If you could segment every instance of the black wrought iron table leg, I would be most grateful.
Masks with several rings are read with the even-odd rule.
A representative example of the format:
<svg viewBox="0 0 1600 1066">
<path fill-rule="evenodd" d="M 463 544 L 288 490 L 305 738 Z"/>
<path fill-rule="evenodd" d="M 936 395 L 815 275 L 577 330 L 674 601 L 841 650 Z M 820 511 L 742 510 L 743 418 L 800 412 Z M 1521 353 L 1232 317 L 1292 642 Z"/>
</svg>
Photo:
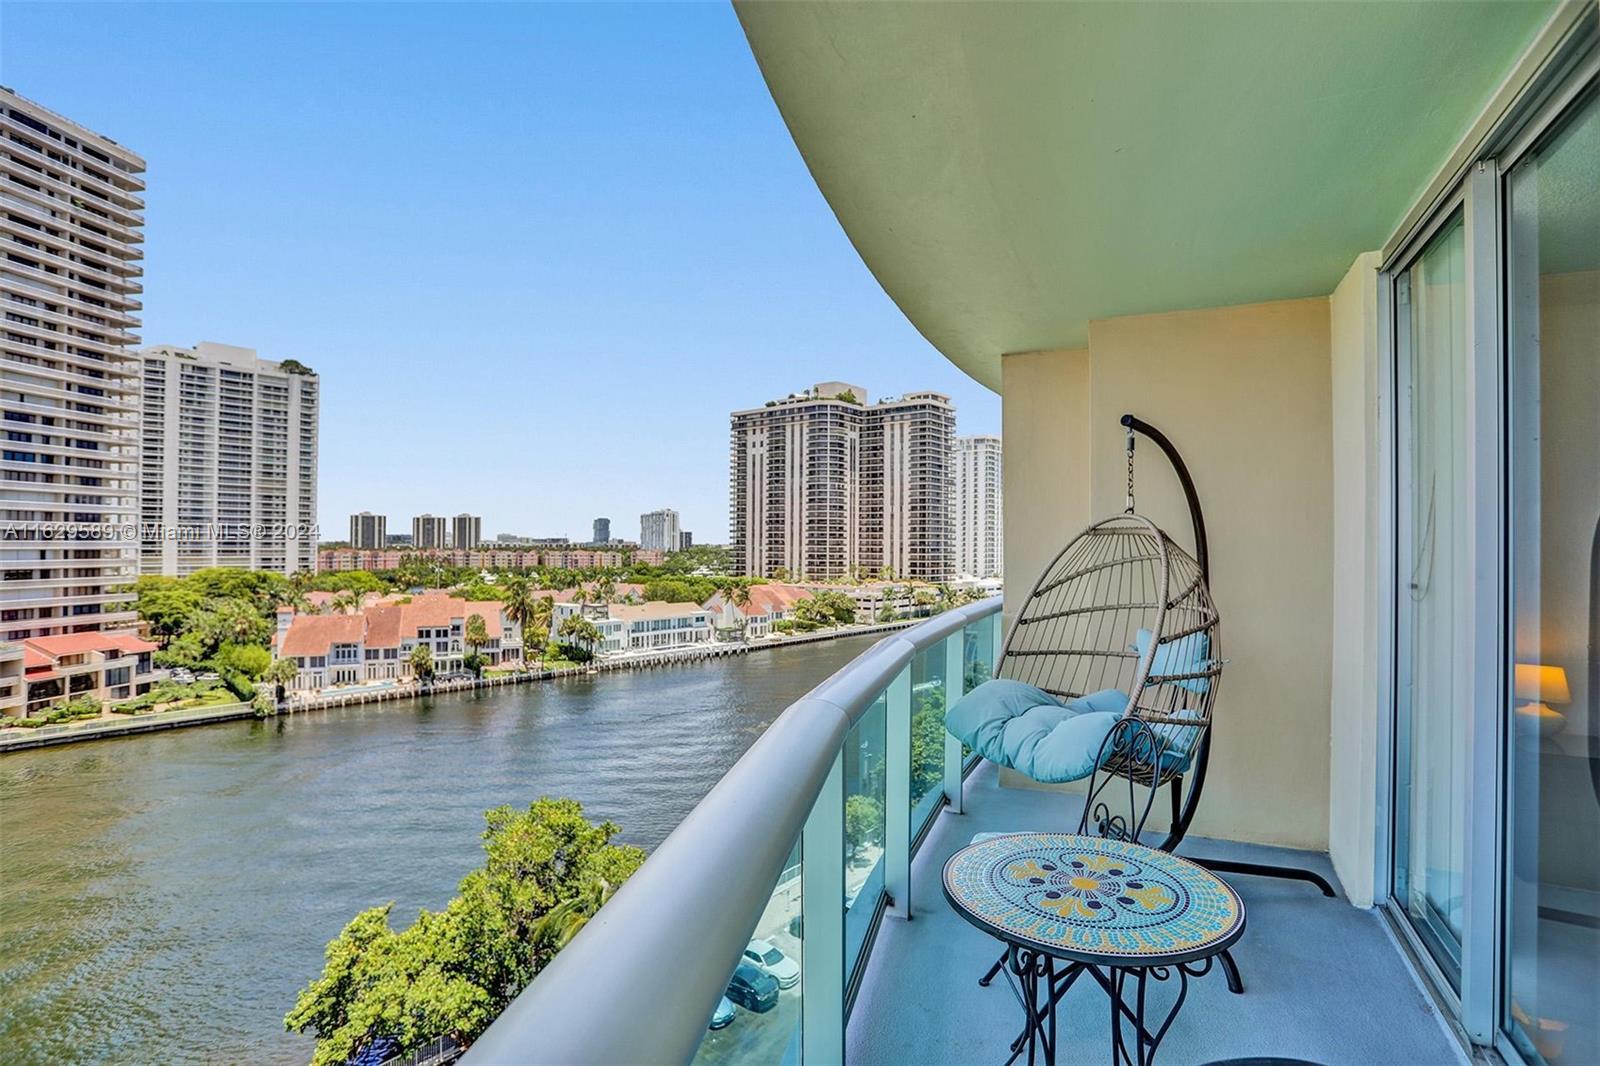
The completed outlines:
<svg viewBox="0 0 1600 1066">
<path fill-rule="evenodd" d="M 1223 970 L 1230 993 L 1241 994 L 1245 991 L 1238 967 L 1229 950 L 1225 949 L 1220 954 L 1220 964 Z"/>
<path fill-rule="evenodd" d="M 1176 1018 L 1186 998 L 1189 978 L 1202 976 L 1210 971 L 1213 960 L 1209 957 L 1199 962 L 1131 969 L 1114 968 L 1108 972 L 1112 1003 L 1112 1066 L 1152 1066 L 1157 1049 Z M 1149 981 L 1165 981 L 1177 979 L 1177 992 L 1174 1002 L 1153 1032 L 1147 1023 L 1147 994 Z M 1129 1054 L 1122 1030 L 1124 1013 L 1131 1013 L 1133 1028 L 1133 1054 Z M 1131 977 L 1134 983 L 1132 1007 L 1125 1010 L 1124 989 Z"/>
<path fill-rule="evenodd" d="M 1018 978 L 1025 1017 L 1024 1033 L 1012 1044 L 1012 1053 L 1004 1065 L 1010 1066 L 1026 1048 L 1028 1066 L 1055 1066 L 1056 1039 L 1055 1006 L 1057 1000 L 1054 961 L 1051 956 L 1009 946 L 1006 955 L 1007 969 Z M 1044 983 L 1044 995 L 1040 996 L 1040 981 Z"/>
</svg>

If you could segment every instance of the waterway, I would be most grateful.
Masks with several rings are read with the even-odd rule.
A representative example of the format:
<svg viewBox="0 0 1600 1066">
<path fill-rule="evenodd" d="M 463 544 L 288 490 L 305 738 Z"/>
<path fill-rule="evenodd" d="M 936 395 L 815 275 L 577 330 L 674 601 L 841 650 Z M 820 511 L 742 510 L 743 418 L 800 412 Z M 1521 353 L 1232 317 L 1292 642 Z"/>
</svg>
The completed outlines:
<svg viewBox="0 0 1600 1066">
<path fill-rule="evenodd" d="M 0 757 L 0 1063 L 305 1063 L 312 1041 L 284 1031 L 282 1021 L 300 988 L 321 970 L 323 947 L 358 910 L 393 899 L 396 926 L 449 900 L 460 877 L 479 862 L 483 809 L 501 804 L 524 805 L 543 795 L 578 798 L 590 816 L 618 822 L 625 840 L 650 849 L 660 842 L 785 707 L 876 640 L 861 636 L 647 671 L 609 674 L 18 752 Z"/>
</svg>

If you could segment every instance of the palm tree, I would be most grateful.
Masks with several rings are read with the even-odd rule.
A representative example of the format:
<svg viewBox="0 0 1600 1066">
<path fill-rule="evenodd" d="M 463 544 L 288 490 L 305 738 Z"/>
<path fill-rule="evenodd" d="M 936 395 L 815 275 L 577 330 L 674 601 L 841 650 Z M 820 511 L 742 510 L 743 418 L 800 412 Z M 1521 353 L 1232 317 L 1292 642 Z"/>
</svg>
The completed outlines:
<svg viewBox="0 0 1600 1066">
<path fill-rule="evenodd" d="M 352 590 L 346 590 L 338 593 L 329 603 L 329 609 L 335 614 L 352 614 L 359 610 L 361 603 L 361 597 Z"/>
<path fill-rule="evenodd" d="M 526 661 L 526 643 L 531 622 L 533 618 L 534 602 L 527 579 L 519 575 L 514 575 L 506 579 L 501 599 L 506 618 L 522 633 L 524 644 L 523 657 Z"/>
<path fill-rule="evenodd" d="M 483 661 L 478 651 L 490 641 L 485 620 L 482 615 L 475 613 L 468 617 L 464 628 L 463 639 L 471 650 L 471 656 L 475 673 L 481 676 Z"/>
<path fill-rule="evenodd" d="M 283 700 L 285 687 L 294 682 L 298 674 L 298 666 L 293 658 L 277 658 L 263 675 L 261 681 L 274 686 L 275 690 L 275 702 L 281 704 Z"/>
<path fill-rule="evenodd" d="M 431 681 L 434 674 L 434 666 L 431 648 L 427 644 L 419 643 L 413 647 L 408 660 L 414 675 L 420 684 L 426 684 Z"/>
<path fill-rule="evenodd" d="M 738 610 L 739 614 L 739 626 L 741 641 L 745 638 L 749 622 L 747 613 L 747 609 L 751 602 L 749 587 L 745 583 L 731 583 L 727 597 Z"/>
<path fill-rule="evenodd" d="M 571 643 L 582 645 L 593 656 L 595 645 L 603 640 L 603 635 L 593 622 L 581 615 L 571 615 L 564 619 L 558 628 L 558 634 L 565 640 Z"/>
<path fill-rule="evenodd" d="M 610 603 L 616 591 L 616 584 L 613 578 L 608 574 L 600 578 L 595 587 L 595 592 L 600 603 Z"/>
<path fill-rule="evenodd" d="M 615 894 L 617 886 L 602 878 L 598 878 L 585 886 L 576 894 L 552 908 L 534 922 L 530 930 L 530 940 L 535 953 L 543 955 L 546 961 L 569 944 L 587 922 Z"/>
</svg>

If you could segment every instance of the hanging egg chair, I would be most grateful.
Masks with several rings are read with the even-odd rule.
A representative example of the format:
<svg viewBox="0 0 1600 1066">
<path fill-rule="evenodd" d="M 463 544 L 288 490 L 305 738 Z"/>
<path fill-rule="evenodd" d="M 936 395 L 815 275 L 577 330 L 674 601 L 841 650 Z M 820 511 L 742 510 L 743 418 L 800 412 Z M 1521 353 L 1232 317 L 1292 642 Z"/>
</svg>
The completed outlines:
<svg viewBox="0 0 1600 1066">
<path fill-rule="evenodd" d="M 1224 662 L 1220 654 L 1220 618 L 1207 585 L 1205 533 L 1193 487 L 1169 443 L 1152 428 L 1128 416 L 1128 509 L 1087 527 L 1057 554 L 1034 584 L 1011 624 L 994 677 L 955 703 L 946 719 L 949 731 L 984 757 L 1047 784 L 1081 780 L 1101 772 L 1156 791 L 1171 783 L 1172 820 L 1166 847 L 1174 846 L 1187 828 L 1203 781 L 1207 742 Z M 1133 436 L 1135 428 L 1152 436 L 1174 460 L 1195 518 L 1196 553 L 1191 554 L 1148 518 L 1136 513 L 1133 489 Z M 1183 800 L 1183 777 L 1194 767 L 1195 779 Z"/>
</svg>

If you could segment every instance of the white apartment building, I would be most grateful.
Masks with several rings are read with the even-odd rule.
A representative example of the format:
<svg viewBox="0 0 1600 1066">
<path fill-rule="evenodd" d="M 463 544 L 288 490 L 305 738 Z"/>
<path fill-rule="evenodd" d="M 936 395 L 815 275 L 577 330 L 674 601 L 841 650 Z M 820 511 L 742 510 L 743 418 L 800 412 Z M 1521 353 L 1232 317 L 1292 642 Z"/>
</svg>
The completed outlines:
<svg viewBox="0 0 1600 1066">
<path fill-rule="evenodd" d="M 954 457 L 956 513 L 955 523 L 956 569 L 962 577 L 982 579 L 1002 576 L 1003 526 L 1002 521 L 1003 475 L 1001 439 L 994 436 L 956 437 Z"/>
<path fill-rule="evenodd" d="M 593 605 L 557 600 L 552 605 L 551 640 L 563 640 L 557 631 L 562 620 L 577 615 L 588 618 L 601 634 L 601 639 L 592 650 L 597 654 L 649 651 L 686 647 L 711 642 L 714 638 L 714 611 L 698 604 L 655 601 L 635 604 L 614 603 Z"/>
<path fill-rule="evenodd" d="M 681 548 L 681 533 L 679 513 L 669 508 L 663 508 L 641 515 L 640 547 L 647 550 L 676 551 Z"/>
<path fill-rule="evenodd" d="M 896 579 L 948 580 L 954 574 L 953 485 L 950 454 L 956 413 L 947 396 L 923 391 L 871 403 L 865 389 L 842 382 L 825 382 L 795 396 L 732 414 L 730 438 L 730 544 L 736 565 L 744 574 L 823 580 L 888 571 Z"/>
<path fill-rule="evenodd" d="M 137 544 L 120 532 L 134 514 L 138 361 L 128 350 L 138 342 L 145 161 L 130 150 L 6 89 L 0 88 L 0 239 L 6 254 L 0 265 L 0 299 L 5 317 L 0 343 L 0 602 L 0 641 L 76 632 L 133 620 L 132 612 L 113 608 L 127 599 L 120 588 L 133 578 Z"/>
<path fill-rule="evenodd" d="M 478 547 L 482 541 L 482 517 L 461 513 L 450 520 L 451 538 L 450 546 L 458 550 L 468 550 Z"/>
<path fill-rule="evenodd" d="M 412 518 L 412 547 L 418 549 L 442 549 L 447 547 L 447 518 L 425 514 Z"/>
<path fill-rule="evenodd" d="M 294 359 L 276 362 L 259 358 L 253 349 L 202 341 L 193 347 L 154 346 L 141 349 L 141 397 L 139 506 L 142 573 L 182 576 L 207 567 L 224 566 L 289 574 L 316 569 L 317 478 L 320 382 L 317 376 Z"/>
<path fill-rule="evenodd" d="M 375 515 L 369 512 L 362 512 L 350 516 L 350 524 L 349 541 L 351 548 L 359 550 L 384 550 L 387 545 L 387 518 L 383 515 Z"/>
</svg>

